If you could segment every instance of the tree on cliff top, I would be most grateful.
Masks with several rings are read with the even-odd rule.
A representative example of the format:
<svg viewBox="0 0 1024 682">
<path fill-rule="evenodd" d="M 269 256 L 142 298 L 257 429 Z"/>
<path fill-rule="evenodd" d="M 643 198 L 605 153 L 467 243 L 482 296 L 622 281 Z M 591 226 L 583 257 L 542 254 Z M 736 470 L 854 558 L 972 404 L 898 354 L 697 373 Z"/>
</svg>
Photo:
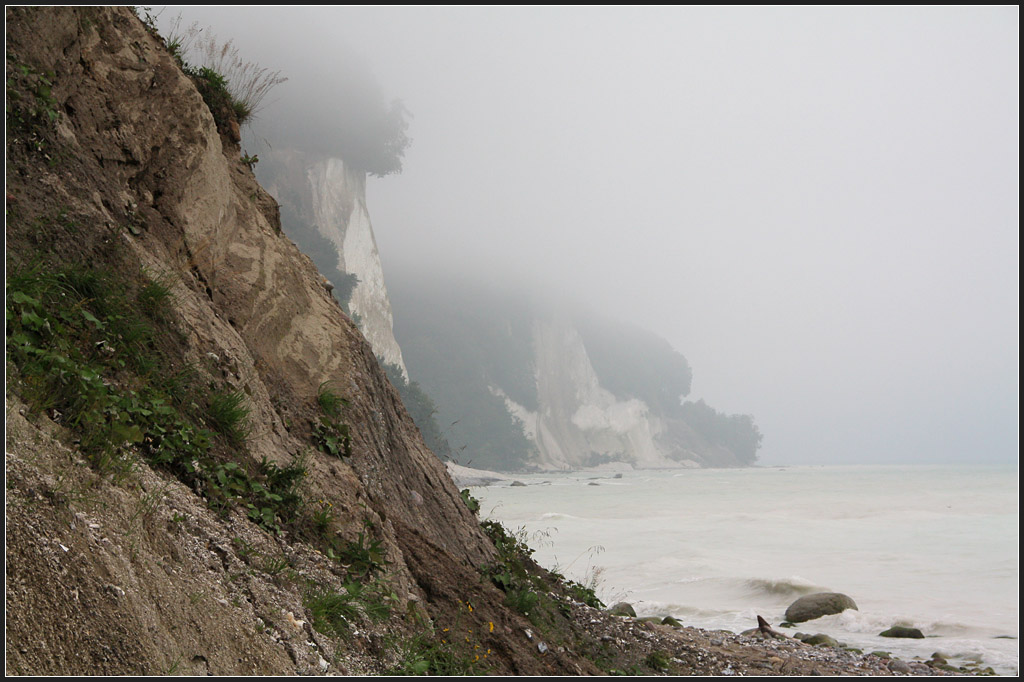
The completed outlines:
<svg viewBox="0 0 1024 682">
<path fill-rule="evenodd" d="M 720 413 L 701 400 L 695 402 L 687 401 L 682 405 L 681 412 L 684 420 L 697 432 L 712 443 L 726 448 L 732 452 L 742 464 L 752 464 L 756 459 L 758 450 L 762 441 L 762 436 L 751 415 L 738 414 L 728 415 Z"/>
<path fill-rule="evenodd" d="M 401 172 L 404 153 L 411 141 L 407 134 L 408 126 L 408 119 L 411 115 L 401 100 L 395 98 L 386 110 L 381 109 L 377 117 L 365 122 L 362 134 L 347 136 L 339 140 L 343 159 L 370 174 L 379 177 Z"/>
<path fill-rule="evenodd" d="M 274 146 L 291 147 L 301 151 L 342 159 L 347 165 L 377 177 L 381 177 L 401 172 L 404 154 L 411 142 L 408 132 L 411 113 L 400 99 L 388 99 L 367 66 L 355 54 L 325 55 L 323 60 L 311 62 L 300 71 L 289 74 L 289 81 L 278 90 L 280 97 L 268 103 L 260 122 L 261 134 Z"/>
</svg>

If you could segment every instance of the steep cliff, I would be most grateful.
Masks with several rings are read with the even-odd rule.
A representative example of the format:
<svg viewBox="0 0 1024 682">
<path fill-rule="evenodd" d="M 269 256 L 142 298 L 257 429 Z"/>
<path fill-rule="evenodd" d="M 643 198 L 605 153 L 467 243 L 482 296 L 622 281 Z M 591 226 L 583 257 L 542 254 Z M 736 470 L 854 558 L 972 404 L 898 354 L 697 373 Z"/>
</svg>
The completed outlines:
<svg viewBox="0 0 1024 682">
<path fill-rule="evenodd" d="M 602 386 L 579 332 L 565 320 L 546 319 L 534 322 L 535 371 L 537 382 L 538 408 L 533 412 L 508 400 L 513 413 L 523 421 L 526 434 L 536 445 L 539 453 L 537 464 L 545 468 L 577 469 L 613 461 L 631 464 L 639 468 L 658 468 L 675 464 L 659 448 L 656 438 L 662 430 L 661 423 L 642 400 L 635 398 L 619 398 Z"/>
<path fill-rule="evenodd" d="M 263 184 L 281 205 L 283 231 L 316 257 L 336 257 L 334 272 L 339 280 L 347 275 L 355 278 L 355 283 L 343 295 L 349 310 L 358 320 L 358 326 L 378 356 L 387 363 L 398 366 L 407 380 L 408 374 L 400 348 L 393 334 L 393 318 L 382 266 L 366 202 L 366 173 L 337 158 L 323 157 L 295 150 L 274 149 L 263 154 L 257 173 Z M 346 282 L 337 281 L 335 287 L 346 287 Z M 332 280 L 332 271 L 326 275 Z"/>
<path fill-rule="evenodd" d="M 313 265 L 279 229 L 278 207 L 240 158 L 236 126 L 218 125 L 199 92 L 155 35 L 127 8 L 16 8 L 7 8 L 7 211 L 6 656 L 8 673 L 65 674 L 374 672 L 396 665 L 409 636 L 427 637 L 460 620 L 491 652 L 490 669 L 539 673 L 581 670 L 572 653 L 539 657 L 528 642 L 499 637 L 526 622 L 503 605 L 503 594 L 478 571 L 497 554 L 440 463 L 424 445 L 368 343 L 331 295 Z M 324 177 L 344 170 L 328 162 Z"/>
<path fill-rule="evenodd" d="M 666 342 L 649 332 L 578 311 L 554 308 L 529 297 L 491 290 L 486 286 L 433 277 L 429 282 L 407 273 L 392 273 L 392 298 L 396 312 L 396 330 L 413 374 L 437 404 L 439 422 L 450 427 L 446 434 L 461 463 L 486 469 L 577 469 L 607 465 L 646 468 L 744 465 L 752 463 L 761 437 L 750 416 L 720 414 L 703 403 L 681 402 L 690 391 L 691 371 L 687 361 Z"/>
</svg>

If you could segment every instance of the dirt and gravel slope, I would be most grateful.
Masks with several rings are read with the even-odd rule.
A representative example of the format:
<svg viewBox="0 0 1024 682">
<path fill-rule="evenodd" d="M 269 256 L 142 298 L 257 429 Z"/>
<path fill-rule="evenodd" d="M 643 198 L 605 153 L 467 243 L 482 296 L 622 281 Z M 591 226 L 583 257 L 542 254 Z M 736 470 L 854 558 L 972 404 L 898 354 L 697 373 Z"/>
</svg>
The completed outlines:
<svg viewBox="0 0 1024 682">
<path fill-rule="evenodd" d="M 425 447 L 365 341 L 326 290 L 320 275 L 278 228 L 275 202 L 256 183 L 229 131 L 219 131 L 204 101 L 159 40 L 126 8 L 21 8 L 7 8 L 8 138 L 6 235 L 8 273 L 85 264 L 131 283 L 145 273 L 171 290 L 173 338 L 160 348 L 173 368 L 188 367 L 200 376 L 193 387 L 244 394 L 252 428 L 242 447 L 222 446 L 245 467 L 266 459 L 283 467 L 300 457 L 305 468 L 302 499 L 334 510 L 329 531 L 349 543 L 365 531 L 387 556 L 387 582 L 399 611 L 424 596 L 403 558 L 402 533 L 442 549 L 443 561 L 461 570 L 484 563 L 494 553 L 439 462 Z M 254 605 L 236 606 L 206 583 L 191 584 L 197 558 L 182 555 L 189 543 L 177 536 L 193 523 L 166 524 L 165 513 L 183 515 L 210 529 L 232 522 L 212 512 L 193 491 L 192 509 L 169 512 L 168 495 L 185 486 L 168 472 L 139 464 L 125 481 L 77 470 L 73 430 L 41 442 L 37 434 L 54 414 L 18 407 L 30 418 L 19 425 L 12 413 L 22 377 L 8 362 L 8 669 L 49 673 L 92 670 L 81 649 L 46 634 L 69 631 L 103 639 L 97 628 L 117 628 L 122 649 L 132 656 L 93 670 L 111 672 L 169 669 L 177 659 L 182 628 L 194 627 L 195 642 L 214 642 L 220 598 L 226 600 L 224 638 L 225 661 L 203 651 L 182 654 L 182 661 L 199 655 L 218 672 L 241 671 L 244 660 L 286 661 L 264 672 L 300 665 L 287 656 L 263 656 L 236 631 L 260 610 Z M 331 457 L 311 447 L 319 390 L 326 385 L 346 401 L 341 415 L 350 435 L 350 457 Z M 72 526 L 78 534 L 103 536 L 119 562 L 100 564 L 86 537 L 81 546 L 58 542 Z M 57 579 L 65 569 L 48 564 L 40 542 L 70 547 L 55 558 L 80 560 L 75 578 Z M 172 627 L 156 613 L 188 594 L 196 595 L 190 617 Z M 208 544 L 223 545 L 221 569 L 240 559 L 231 542 L 241 531 L 223 528 Z M 70 609 L 80 611 L 84 622 L 46 625 L 37 621 Z M 12 588 L 20 583 L 50 588 L 63 582 L 79 596 Z M 119 618 L 101 606 L 123 591 Z M 288 553 L 288 529 L 267 541 Z M 96 517 L 97 529 L 72 521 L 79 514 Z M 190 566 L 167 574 L 168 560 Z M 301 620 L 301 599 L 287 605 Z M 163 573 L 170 582 L 141 578 Z M 32 641 L 48 653 L 38 659 Z"/>
</svg>

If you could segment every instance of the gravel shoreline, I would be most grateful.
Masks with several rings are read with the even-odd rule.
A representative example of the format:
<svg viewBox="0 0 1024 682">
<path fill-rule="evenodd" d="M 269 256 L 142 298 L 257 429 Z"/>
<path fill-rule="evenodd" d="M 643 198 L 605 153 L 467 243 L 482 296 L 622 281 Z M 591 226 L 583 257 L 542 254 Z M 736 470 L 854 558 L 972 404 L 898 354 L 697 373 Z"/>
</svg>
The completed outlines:
<svg viewBox="0 0 1024 682">
<path fill-rule="evenodd" d="M 649 659 L 655 651 L 667 654 L 666 673 L 669 667 L 693 675 L 723 676 L 740 675 L 853 675 L 872 676 L 915 675 L 936 676 L 984 674 L 986 670 L 944 669 L 939 662 L 906 661 L 834 647 L 809 645 L 791 637 L 769 638 L 689 627 L 674 627 L 645 620 L 617 616 L 573 602 L 573 616 L 579 626 L 593 634 L 595 638 L 623 651 L 640 648 Z"/>
</svg>

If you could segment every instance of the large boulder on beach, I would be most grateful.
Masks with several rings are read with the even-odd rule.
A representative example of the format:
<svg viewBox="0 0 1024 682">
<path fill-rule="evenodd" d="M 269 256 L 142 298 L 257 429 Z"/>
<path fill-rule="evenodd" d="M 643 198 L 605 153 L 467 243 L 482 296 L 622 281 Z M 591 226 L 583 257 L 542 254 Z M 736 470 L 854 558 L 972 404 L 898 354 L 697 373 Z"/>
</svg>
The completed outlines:
<svg viewBox="0 0 1024 682">
<path fill-rule="evenodd" d="M 808 645 L 817 646 L 826 646 L 836 648 L 840 648 L 840 643 L 834 638 L 829 635 L 822 633 L 818 633 L 813 635 L 805 635 L 801 636 L 798 634 L 796 638 Z"/>
<path fill-rule="evenodd" d="M 608 610 L 612 615 L 636 618 L 637 615 L 632 605 L 626 602 L 619 602 L 614 605 Z"/>
<path fill-rule="evenodd" d="M 849 596 L 839 593 L 816 593 L 801 597 L 788 607 L 784 618 L 791 623 L 800 623 L 819 618 L 823 616 L 841 613 L 848 609 L 859 610 L 856 604 Z"/>
<path fill-rule="evenodd" d="M 904 638 L 923 639 L 925 636 L 920 629 L 911 627 L 896 625 L 880 633 L 878 635 L 882 637 L 899 638 Z"/>
</svg>

